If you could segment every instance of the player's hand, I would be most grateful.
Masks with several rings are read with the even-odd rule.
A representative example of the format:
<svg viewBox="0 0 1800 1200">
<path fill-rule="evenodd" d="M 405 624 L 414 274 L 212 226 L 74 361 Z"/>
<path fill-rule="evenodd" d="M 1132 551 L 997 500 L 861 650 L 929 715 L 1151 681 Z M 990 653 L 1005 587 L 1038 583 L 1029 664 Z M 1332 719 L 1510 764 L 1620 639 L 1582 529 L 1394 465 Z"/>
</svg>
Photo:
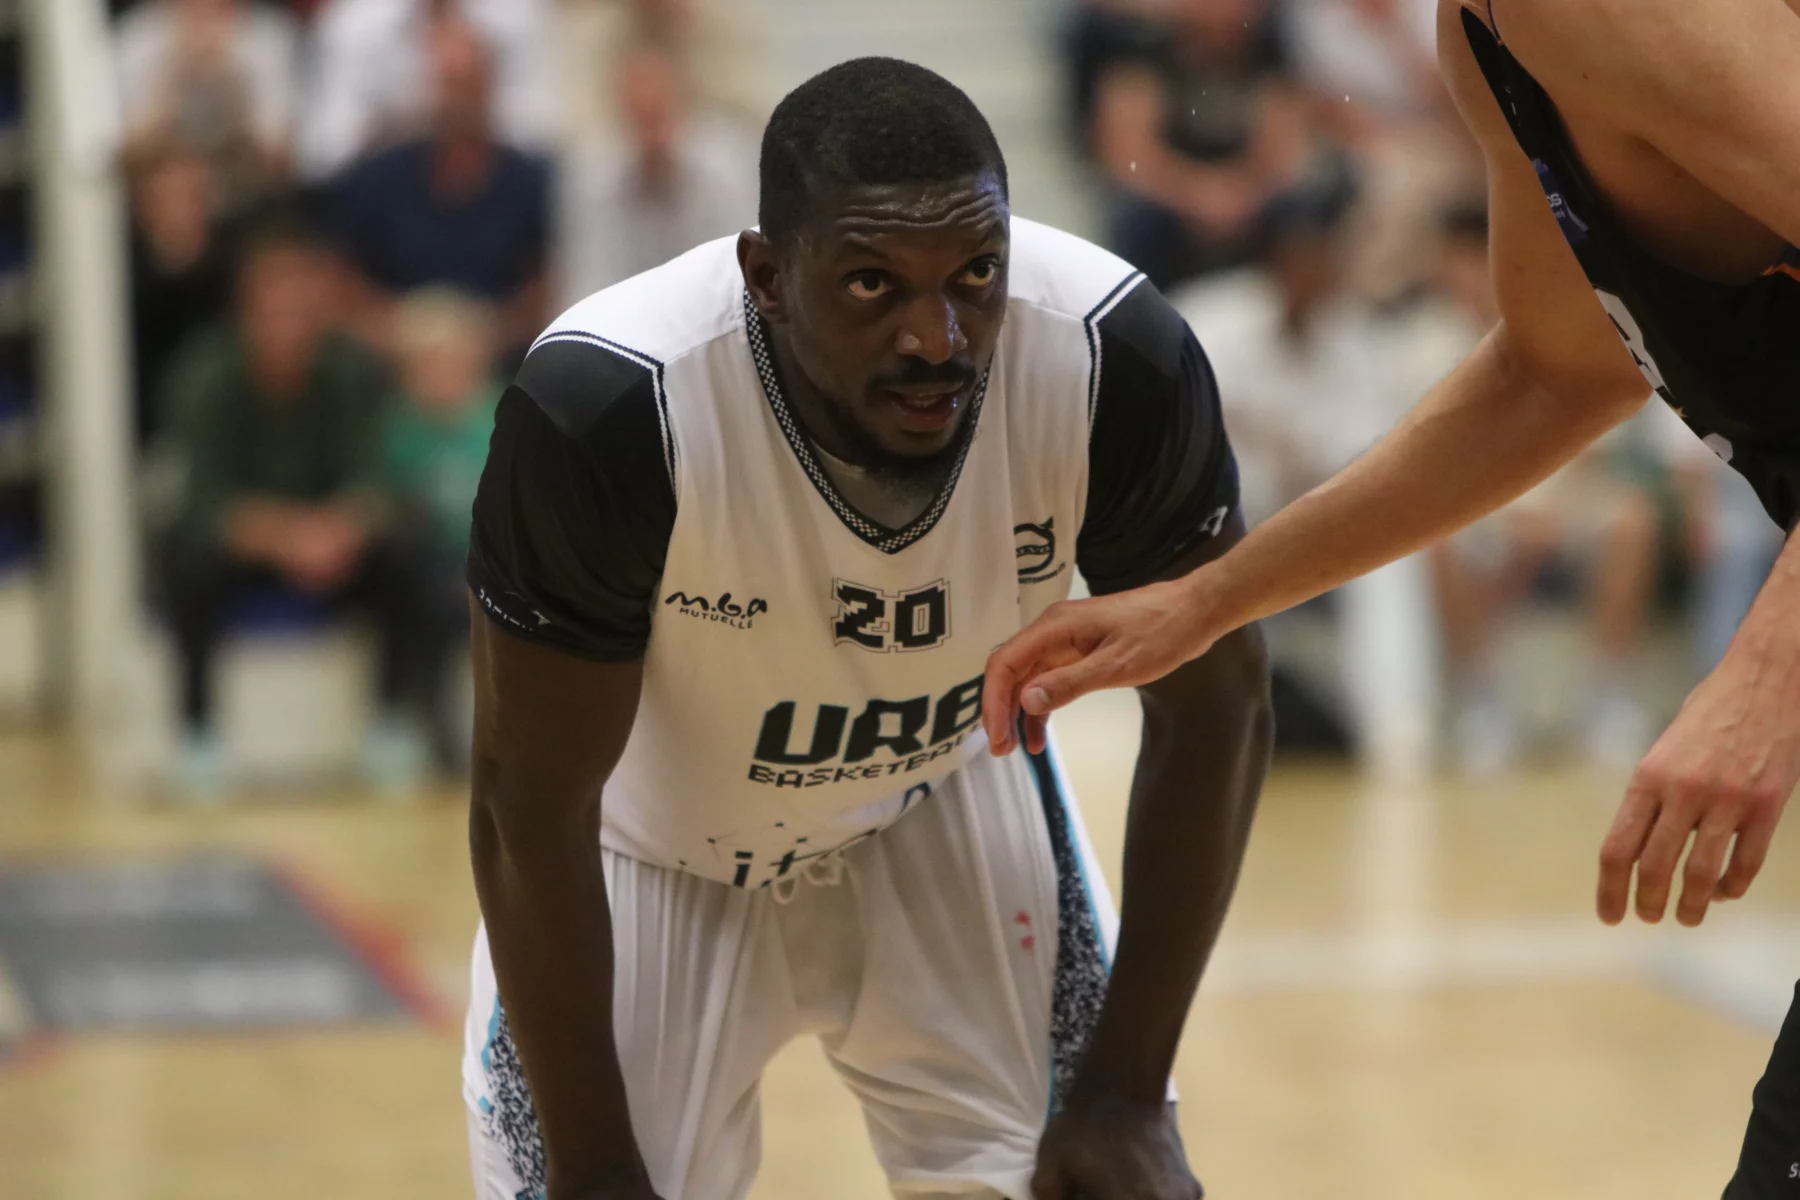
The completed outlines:
<svg viewBox="0 0 1800 1200">
<path fill-rule="evenodd" d="M 1151 1102 L 1101 1099 L 1072 1103 L 1051 1117 L 1039 1146 L 1036 1171 L 1031 1184 L 1033 1200 L 1199 1200 L 1205 1193 L 1188 1166 L 1171 1106 L 1160 1100 Z"/>
<path fill-rule="evenodd" d="M 1105 597 L 1059 603 L 993 653 L 986 664 L 982 718 L 994 755 L 1004 755 L 1017 747 L 1017 714 L 1024 710 L 1026 746 L 1035 754 L 1043 749 L 1046 719 L 1051 712 L 1097 689 L 1148 684 L 1203 653 L 1226 631 L 1209 628 L 1194 598 L 1194 574 L 1179 580 L 1155 584 Z"/>
<path fill-rule="evenodd" d="M 1775 681 L 1784 673 L 1758 653 L 1736 653 L 1736 648 L 1692 694 L 1637 769 L 1601 852 L 1597 908 L 1601 919 L 1610 924 L 1624 919 L 1635 865 L 1637 872 L 1636 912 L 1644 922 L 1661 920 L 1671 892 L 1674 873 L 1692 834 L 1676 916 L 1685 925 L 1699 925 L 1711 900 L 1743 897 L 1763 863 L 1776 825 L 1800 774 L 1800 720 Z"/>
</svg>

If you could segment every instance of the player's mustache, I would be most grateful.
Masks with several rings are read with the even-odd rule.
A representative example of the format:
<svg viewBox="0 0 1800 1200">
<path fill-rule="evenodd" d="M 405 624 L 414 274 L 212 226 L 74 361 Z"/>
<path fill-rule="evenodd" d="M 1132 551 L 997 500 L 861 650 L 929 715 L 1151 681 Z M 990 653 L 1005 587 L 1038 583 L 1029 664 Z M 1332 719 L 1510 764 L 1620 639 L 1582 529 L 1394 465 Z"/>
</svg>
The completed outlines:
<svg viewBox="0 0 1800 1200">
<path fill-rule="evenodd" d="M 895 387 L 952 384 L 965 388 L 977 381 L 978 373 L 973 363 L 952 358 L 940 364 L 933 364 L 921 359 L 907 359 L 900 369 L 880 372 L 871 381 L 871 386 L 876 389 Z"/>
</svg>

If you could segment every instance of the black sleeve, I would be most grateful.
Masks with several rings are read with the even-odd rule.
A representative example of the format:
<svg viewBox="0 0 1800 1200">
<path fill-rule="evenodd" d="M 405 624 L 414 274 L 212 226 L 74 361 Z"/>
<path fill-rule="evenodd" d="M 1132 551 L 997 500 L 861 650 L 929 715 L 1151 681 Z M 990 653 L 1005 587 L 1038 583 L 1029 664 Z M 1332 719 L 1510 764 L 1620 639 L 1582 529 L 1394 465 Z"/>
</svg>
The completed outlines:
<svg viewBox="0 0 1800 1200">
<path fill-rule="evenodd" d="M 1208 538 L 1215 537 L 1238 503 L 1238 475 L 1223 423 L 1216 383 L 1204 352 L 1184 320 L 1152 285 L 1143 281 L 1098 323 L 1099 377 L 1089 448 L 1090 476 L 1086 513 L 1077 548 L 1077 563 L 1094 594 L 1115 592 L 1152 582 Z"/>
<path fill-rule="evenodd" d="M 475 506 L 468 567 L 468 584 L 487 615 L 513 633 L 586 659 L 628 662 L 644 654 L 656 594 L 677 509 L 652 371 L 585 340 L 552 340 L 531 351 L 501 403 Z"/>
</svg>

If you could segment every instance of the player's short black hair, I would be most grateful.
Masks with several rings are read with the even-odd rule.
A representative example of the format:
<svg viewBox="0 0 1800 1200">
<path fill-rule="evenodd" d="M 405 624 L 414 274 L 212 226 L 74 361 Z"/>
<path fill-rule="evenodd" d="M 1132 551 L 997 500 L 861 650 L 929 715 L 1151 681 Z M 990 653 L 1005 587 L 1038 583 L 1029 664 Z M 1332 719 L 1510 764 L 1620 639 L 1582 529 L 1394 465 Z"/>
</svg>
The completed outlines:
<svg viewBox="0 0 1800 1200">
<path fill-rule="evenodd" d="M 1003 155 L 987 121 L 966 94 L 942 76 L 916 64 L 885 57 L 863 57 L 838 64 L 802 83 L 778 104 L 765 130 L 761 144 L 759 222 L 763 233 L 777 242 L 788 238 L 804 221 L 810 196 L 819 186 L 942 182 L 994 171 L 1004 192 L 1008 183 Z"/>
</svg>

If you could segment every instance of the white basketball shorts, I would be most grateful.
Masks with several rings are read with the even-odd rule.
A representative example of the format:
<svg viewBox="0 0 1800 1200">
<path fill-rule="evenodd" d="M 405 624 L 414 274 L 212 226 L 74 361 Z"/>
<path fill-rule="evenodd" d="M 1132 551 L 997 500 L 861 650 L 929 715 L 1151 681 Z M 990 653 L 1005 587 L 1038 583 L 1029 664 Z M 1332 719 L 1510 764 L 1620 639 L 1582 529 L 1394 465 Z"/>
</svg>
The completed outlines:
<svg viewBox="0 0 1800 1200">
<path fill-rule="evenodd" d="M 1067 1086 L 1102 1002 L 1117 919 L 1054 754 L 1033 759 L 1016 752 L 1003 760 L 984 756 L 940 782 L 894 825 L 763 889 L 745 890 L 606 852 L 605 864 L 615 937 L 615 1030 L 635 1130 L 655 1191 L 666 1200 L 741 1200 L 750 1189 L 760 1158 L 759 1078 L 775 1052 L 797 1035 L 813 1034 L 863 1109 L 875 1152 L 897 1197 L 997 1195 L 1027 1200 L 1037 1143 L 1057 1091 Z M 476 1188 L 480 1200 L 537 1200 L 544 1195 L 544 1162 L 531 1103 L 496 990 L 484 931 L 477 936 L 463 1062 Z"/>
</svg>

